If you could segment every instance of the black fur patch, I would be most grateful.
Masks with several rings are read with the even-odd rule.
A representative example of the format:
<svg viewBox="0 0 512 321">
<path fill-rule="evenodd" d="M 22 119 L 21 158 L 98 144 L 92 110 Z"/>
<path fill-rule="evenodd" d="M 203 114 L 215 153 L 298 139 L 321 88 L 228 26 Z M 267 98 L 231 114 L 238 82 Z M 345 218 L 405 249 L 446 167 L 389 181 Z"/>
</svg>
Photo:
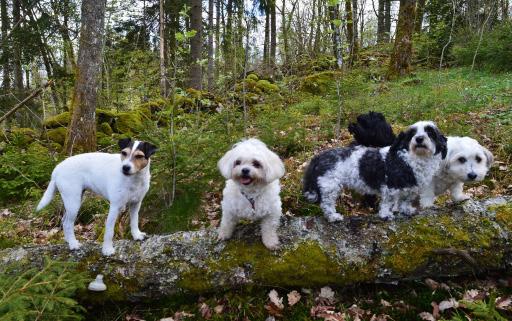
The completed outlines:
<svg viewBox="0 0 512 321">
<path fill-rule="evenodd" d="M 157 147 L 154 145 L 148 142 L 140 142 L 137 147 L 137 150 L 141 150 L 144 154 L 145 158 L 148 159 L 157 151 Z"/>
<path fill-rule="evenodd" d="M 395 141 L 395 135 L 389 123 L 387 123 L 383 114 L 375 112 L 368 112 L 370 113 L 359 115 L 357 118 L 357 122 L 349 124 L 348 129 L 353 136 L 357 144 L 369 147 L 384 147 L 389 146 Z"/>
<path fill-rule="evenodd" d="M 120 148 L 122 150 L 132 145 L 132 143 L 131 138 L 123 138 L 118 141 L 118 145 Z"/>
<path fill-rule="evenodd" d="M 338 148 L 327 150 L 319 154 L 312 159 L 309 164 L 305 171 L 303 181 L 303 192 L 316 193 L 317 197 L 317 202 L 321 202 L 321 195 L 320 190 L 318 184 L 318 178 L 324 175 L 328 171 L 334 168 L 338 162 L 342 161 L 348 158 L 352 153 L 354 148 L 350 147 L 345 148 Z"/>
<path fill-rule="evenodd" d="M 416 129 L 412 128 L 405 132 L 401 132 L 391 147 L 386 157 L 385 164 L 386 162 L 386 185 L 390 188 L 400 189 L 402 188 L 416 186 L 417 182 L 412 169 L 398 154 L 399 150 L 408 151 L 410 141 L 416 133 Z"/>
<path fill-rule="evenodd" d="M 436 154 L 442 153 L 442 157 L 444 160 L 447 154 L 447 140 L 445 136 L 441 134 L 441 133 L 438 128 L 430 126 L 425 126 L 425 130 L 432 141 L 435 142 L 436 149 L 435 154 Z"/>
<path fill-rule="evenodd" d="M 359 171 L 360 175 L 365 183 L 370 187 L 378 190 L 385 182 L 385 175 L 386 165 L 378 149 L 368 149 L 363 155 L 359 161 Z"/>
</svg>

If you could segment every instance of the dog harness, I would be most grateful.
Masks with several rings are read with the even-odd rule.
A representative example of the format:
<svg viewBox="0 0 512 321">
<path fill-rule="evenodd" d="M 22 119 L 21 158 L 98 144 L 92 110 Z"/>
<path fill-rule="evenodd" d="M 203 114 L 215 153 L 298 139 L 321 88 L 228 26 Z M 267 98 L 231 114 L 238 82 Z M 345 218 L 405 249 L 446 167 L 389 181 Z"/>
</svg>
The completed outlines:
<svg viewBox="0 0 512 321">
<path fill-rule="evenodd" d="M 241 194 L 248 200 L 251 205 L 252 209 L 255 210 L 255 199 L 248 196 L 243 192 L 241 190 Z"/>
</svg>

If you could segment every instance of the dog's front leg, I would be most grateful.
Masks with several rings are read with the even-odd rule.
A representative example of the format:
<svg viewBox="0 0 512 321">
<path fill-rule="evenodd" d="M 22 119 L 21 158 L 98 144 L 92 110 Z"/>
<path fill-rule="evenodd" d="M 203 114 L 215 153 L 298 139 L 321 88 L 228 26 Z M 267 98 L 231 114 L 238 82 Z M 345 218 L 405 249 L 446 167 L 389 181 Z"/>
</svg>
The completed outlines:
<svg viewBox="0 0 512 321">
<path fill-rule="evenodd" d="M 231 238 L 237 223 L 238 223 L 238 219 L 230 213 L 228 211 L 224 212 L 223 212 L 219 229 L 218 230 L 218 239 L 221 240 L 227 240 Z"/>
<path fill-rule="evenodd" d="M 106 221 L 105 226 L 104 240 L 102 248 L 102 255 L 109 256 L 115 253 L 115 250 L 113 246 L 113 240 L 115 224 L 120 211 L 120 206 L 111 203 L 108 216 Z"/>
<path fill-rule="evenodd" d="M 452 196 L 453 201 L 459 202 L 464 201 L 470 199 L 470 196 L 464 193 L 463 190 L 464 183 L 460 182 L 458 182 L 454 184 L 450 187 L 451 198 Z"/>
<path fill-rule="evenodd" d="M 434 206 L 435 196 L 434 186 L 432 182 L 431 184 L 428 185 L 423 187 L 422 191 L 420 193 L 420 204 L 421 208 L 428 208 Z"/>
<path fill-rule="evenodd" d="M 263 218 L 260 225 L 261 226 L 262 242 L 268 249 L 273 250 L 277 249 L 280 246 L 277 230 L 280 224 L 280 213 L 276 214 L 269 215 Z"/>
<path fill-rule="evenodd" d="M 134 240 L 142 240 L 145 238 L 146 234 L 140 231 L 138 223 L 139 219 L 139 215 L 138 215 L 141 205 L 142 201 L 138 201 L 140 202 L 130 204 L 130 221 L 131 233 Z"/>
</svg>

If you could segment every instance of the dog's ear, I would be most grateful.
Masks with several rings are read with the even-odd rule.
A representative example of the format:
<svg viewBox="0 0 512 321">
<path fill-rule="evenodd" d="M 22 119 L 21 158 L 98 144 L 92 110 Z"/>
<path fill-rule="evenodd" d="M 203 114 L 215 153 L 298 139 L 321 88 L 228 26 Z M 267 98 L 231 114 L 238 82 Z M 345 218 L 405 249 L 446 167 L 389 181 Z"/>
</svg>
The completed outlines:
<svg viewBox="0 0 512 321">
<path fill-rule="evenodd" d="M 265 156 L 264 162 L 265 178 L 268 184 L 277 179 L 281 178 L 285 173 L 285 168 L 283 163 L 277 154 L 267 149 Z"/>
<path fill-rule="evenodd" d="M 404 132 L 400 132 L 398 136 L 395 139 L 393 143 L 390 148 L 390 150 L 397 151 L 403 149 L 408 150 L 409 146 L 408 141 L 411 138 L 407 136 L 411 136 L 409 135 Z"/>
<path fill-rule="evenodd" d="M 482 146 L 482 150 L 483 150 L 486 157 L 486 162 L 487 168 L 490 168 L 492 165 L 494 161 L 494 157 L 492 153 L 486 148 Z"/>
<path fill-rule="evenodd" d="M 447 138 L 439 132 L 438 131 L 439 134 L 437 135 L 436 144 L 436 150 L 435 154 L 441 153 L 442 157 L 442 159 L 445 159 L 446 158 L 448 149 L 447 148 Z"/>
<path fill-rule="evenodd" d="M 233 150 L 229 150 L 218 162 L 217 165 L 220 172 L 223 177 L 227 179 L 231 179 L 232 171 L 234 163 L 234 154 Z"/>
<path fill-rule="evenodd" d="M 144 142 L 142 148 L 142 150 L 144 154 L 146 159 L 148 159 L 158 150 L 157 146 L 154 145 L 148 142 Z"/>
<path fill-rule="evenodd" d="M 122 150 L 129 146 L 131 142 L 131 138 L 123 138 L 118 141 L 118 145 L 120 148 Z"/>
</svg>

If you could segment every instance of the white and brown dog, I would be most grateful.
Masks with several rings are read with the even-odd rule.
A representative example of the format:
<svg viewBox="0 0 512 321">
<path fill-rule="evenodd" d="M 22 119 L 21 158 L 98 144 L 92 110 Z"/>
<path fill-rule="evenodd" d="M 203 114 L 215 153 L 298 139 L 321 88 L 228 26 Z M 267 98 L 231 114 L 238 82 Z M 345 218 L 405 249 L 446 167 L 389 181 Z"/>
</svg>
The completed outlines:
<svg viewBox="0 0 512 321">
<path fill-rule="evenodd" d="M 143 199 L 150 186 L 150 156 L 154 154 L 157 148 L 149 142 L 135 141 L 127 138 L 120 140 L 118 144 L 121 149 L 121 155 L 97 152 L 80 154 L 68 158 L 57 165 L 53 171 L 50 183 L 36 209 L 38 211 L 48 205 L 53 198 L 56 189 L 58 190 L 64 203 L 65 211 L 63 222 L 64 236 L 71 250 L 77 249 L 81 246 L 74 233 L 74 223 L 81 205 L 82 195 L 86 189 L 102 196 L 110 202 L 110 207 L 107 219 L 102 250 L 103 255 L 112 255 L 115 251 L 113 244 L 114 226 L 120 211 L 128 205 L 130 209 L 130 224 L 132 237 L 136 240 L 143 240 L 146 234 L 141 232 L 138 225 L 138 213 Z"/>
<path fill-rule="evenodd" d="M 252 138 L 235 144 L 218 162 L 218 167 L 221 173 L 226 179 L 226 185 L 223 191 L 222 210 L 222 218 L 218 233 L 218 239 L 225 240 L 231 238 L 237 223 L 242 219 L 255 220 L 261 220 L 261 228 L 262 240 L 265 246 L 270 249 L 276 249 L 279 245 L 279 239 L 277 233 L 282 213 L 281 205 L 279 180 L 285 173 L 284 164 L 276 154 L 268 149 L 266 145 L 257 139 Z"/>
</svg>

